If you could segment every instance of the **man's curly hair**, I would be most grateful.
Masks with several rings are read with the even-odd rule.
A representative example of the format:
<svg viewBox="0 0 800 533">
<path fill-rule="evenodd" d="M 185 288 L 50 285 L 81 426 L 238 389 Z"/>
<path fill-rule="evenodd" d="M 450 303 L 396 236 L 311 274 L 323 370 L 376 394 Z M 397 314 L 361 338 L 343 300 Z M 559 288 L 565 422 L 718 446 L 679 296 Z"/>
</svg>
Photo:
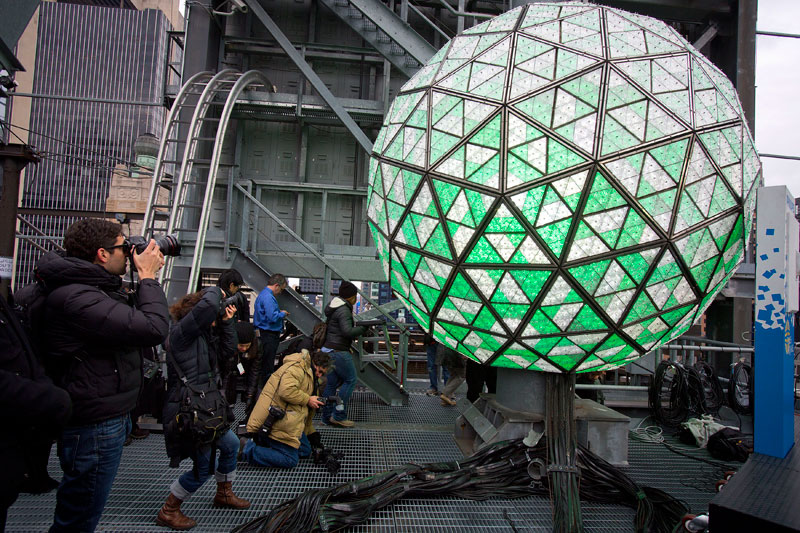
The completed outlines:
<svg viewBox="0 0 800 533">
<path fill-rule="evenodd" d="M 82 259 L 90 262 L 94 261 L 98 249 L 113 246 L 118 236 L 123 234 L 121 224 L 100 219 L 87 218 L 79 220 L 68 227 L 64 239 L 64 245 L 67 256 Z"/>
</svg>

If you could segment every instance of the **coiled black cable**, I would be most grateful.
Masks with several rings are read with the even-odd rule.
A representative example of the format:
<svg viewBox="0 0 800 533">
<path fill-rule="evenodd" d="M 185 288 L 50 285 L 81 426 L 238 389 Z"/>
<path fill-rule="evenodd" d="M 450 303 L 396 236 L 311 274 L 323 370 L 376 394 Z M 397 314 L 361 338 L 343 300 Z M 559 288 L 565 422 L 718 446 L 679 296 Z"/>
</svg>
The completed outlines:
<svg viewBox="0 0 800 533">
<path fill-rule="evenodd" d="M 752 382 L 752 370 L 750 365 L 740 360 L 732 367 L 730 381 L 728 385 L 728 401 L 731 408 L 739 414 L 745 414 L 752 413 L 753 408 L 751 400 Z"/>
<path fill-rule="evenodd" d="M 654 417 L 661 425 L 673 428 L 677 426 L 686 419 L 690 411 L 689 400 L 689 385 L 683 365 L 665 359 L 658 366 L 650 386 L 648 397 L 649 407 Z"/>
<path fill-rule="evenodd" d="M 714 414 L 718 413 L 720 408 L 725 404 L 725 396 L 715 371 L 706 361 L 699 360 L 694 366 L 700 377 L 702 389 L 704 409 L 706 413 Z"/>
</svg>

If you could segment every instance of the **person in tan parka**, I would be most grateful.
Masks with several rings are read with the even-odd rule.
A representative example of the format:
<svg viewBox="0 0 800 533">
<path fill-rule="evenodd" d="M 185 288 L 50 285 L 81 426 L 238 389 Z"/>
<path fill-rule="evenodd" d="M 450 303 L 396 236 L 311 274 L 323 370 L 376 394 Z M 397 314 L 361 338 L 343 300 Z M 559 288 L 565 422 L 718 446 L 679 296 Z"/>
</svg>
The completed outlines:
<svg viewBox="0 0 800 533">
<path fill-rule="evenodd" d="M 304 348 L 301 352 L 286 356 L 283 365 L 271 375 L 264 387 L 248 420 L 247 432 L 259 436 L 254 440 L 247 441 L 242 454 L 250 464 L 258 466 L 286 468 L 292 468 L 297 465 L 300 457 L 309 457 L 312 447 L 322 447 L 319 433 L 313 428 L 312 421 L 315 410 L 324 404 L 316 394 L 317 383 L 326 373 L 330 365 L 330 355 L 320 351 L 311 354 Z M 282 418 L 275 419 L 268 436 L 258 434 L 270 413 L 270 407 L 276 407 L 286 412 Z"/>
</svg>

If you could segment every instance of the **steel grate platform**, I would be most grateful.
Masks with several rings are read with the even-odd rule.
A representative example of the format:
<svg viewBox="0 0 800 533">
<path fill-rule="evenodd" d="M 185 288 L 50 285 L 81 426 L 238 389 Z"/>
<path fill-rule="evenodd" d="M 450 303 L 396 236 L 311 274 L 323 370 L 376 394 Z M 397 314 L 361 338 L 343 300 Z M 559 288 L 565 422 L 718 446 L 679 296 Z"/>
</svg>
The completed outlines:
<svg viewBox="0 0 800 533">
<path fill-rule="evenodd" d="M 217 509 L 210 506 L 216 486 L 211 479 L 182 507 L 186 514 L 198 521 L 197 532 L 223 532 L 265 513 L 274 506 L 311 488 L 326 487 L 361 478 L 406 462 L 431 462 L 456 460 L 462 457 L 452 437 L 452 425 L 458 411 L 440 405 L 438 398 L 412 392 L 408 407 L 390 407 L 380 404 L 374 394 L 357 389 L 353 396 L 352 416 L 358 425 L 350 430 L 317 425 L 326 445 L 344 453 L 341 472 L 335 476 L 305 459 L 293 470 L 263 469 L 240 463 L 234 487 L 237 494 L 252 501 L 251 509 L 243 511 Z M 445 497 L 436 500 L 414 499 L 403 500 L 373 514 L 368 522 L 349 531 L 378 532 L 469 532 L 504 531 L 548 532 L 552 530 L 550 501 L 544 498 L 532 497 L 514 500 L 471 501 Z M 168 486 L 178 475 L 192 466 L 185 460 L 180 469 L 169 469 L 161 434 L 152 434 L 147 439 L 133 442 L 127 447 L 98 531 L 131 532 L 170 531 L 154 524 L 155 515 L 168 494 Z M 660 488 L 687 502 L 694 512 L 703 512 L 714 495 L 715 468 L 670 452 L 661 445 L 630 440 L 629 453 L 630 467 L 624 470 L 638 482 Z M 55 491 L 44 495 L 22 495 L 10 509 L 6 532 L 45 531 L 51 523 L 55 500 Z M 586 532 L 616 532 L 632 530 L 634 512 L 626 507 L 584 503 L 582 507 Z M 60 471 L 54 449 L 49 466 L 52 477 L 59 479 Z M 243 416 L 243 407 L 237 406 L 237 415 Z M 697 456 L 708 457 L 704 451 L 696 451 Z"/>
</svg>

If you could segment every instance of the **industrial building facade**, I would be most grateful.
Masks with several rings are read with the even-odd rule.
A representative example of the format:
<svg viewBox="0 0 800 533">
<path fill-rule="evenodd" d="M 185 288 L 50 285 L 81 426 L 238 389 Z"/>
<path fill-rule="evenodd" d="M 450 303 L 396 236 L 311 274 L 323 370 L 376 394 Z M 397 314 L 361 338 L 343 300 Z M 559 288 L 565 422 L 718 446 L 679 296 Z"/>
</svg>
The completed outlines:
<svg viewBox="0 0 800 533">
<path fill-rule="evenodd" d="M 32 96 L 16 96 L 14 104 L 30 98 L 30 121 L 24 125 L 12 119 L 14 133 L 27 135 L 27 142 L 42 154 L 42 161 L 27 168 L 21 202 L 15 286 L 19 287 L 28 282 L 37 258 L 59 241 L 68 225 L 82 216 L 104 216 L 113 171 L 130 172 L 134 158 L 134 141 L 142 134 L 160 135 L 166 113 L 163 102 L 169 23 L 164 13 L 154 9 L 137 10 L 65 3 L 43 2 L 34 16 L 37 26 L 35 62 L 26 69 L 33 73 Z M 149 182 L 148 174 L 139 178 Z"/>
</svg>

